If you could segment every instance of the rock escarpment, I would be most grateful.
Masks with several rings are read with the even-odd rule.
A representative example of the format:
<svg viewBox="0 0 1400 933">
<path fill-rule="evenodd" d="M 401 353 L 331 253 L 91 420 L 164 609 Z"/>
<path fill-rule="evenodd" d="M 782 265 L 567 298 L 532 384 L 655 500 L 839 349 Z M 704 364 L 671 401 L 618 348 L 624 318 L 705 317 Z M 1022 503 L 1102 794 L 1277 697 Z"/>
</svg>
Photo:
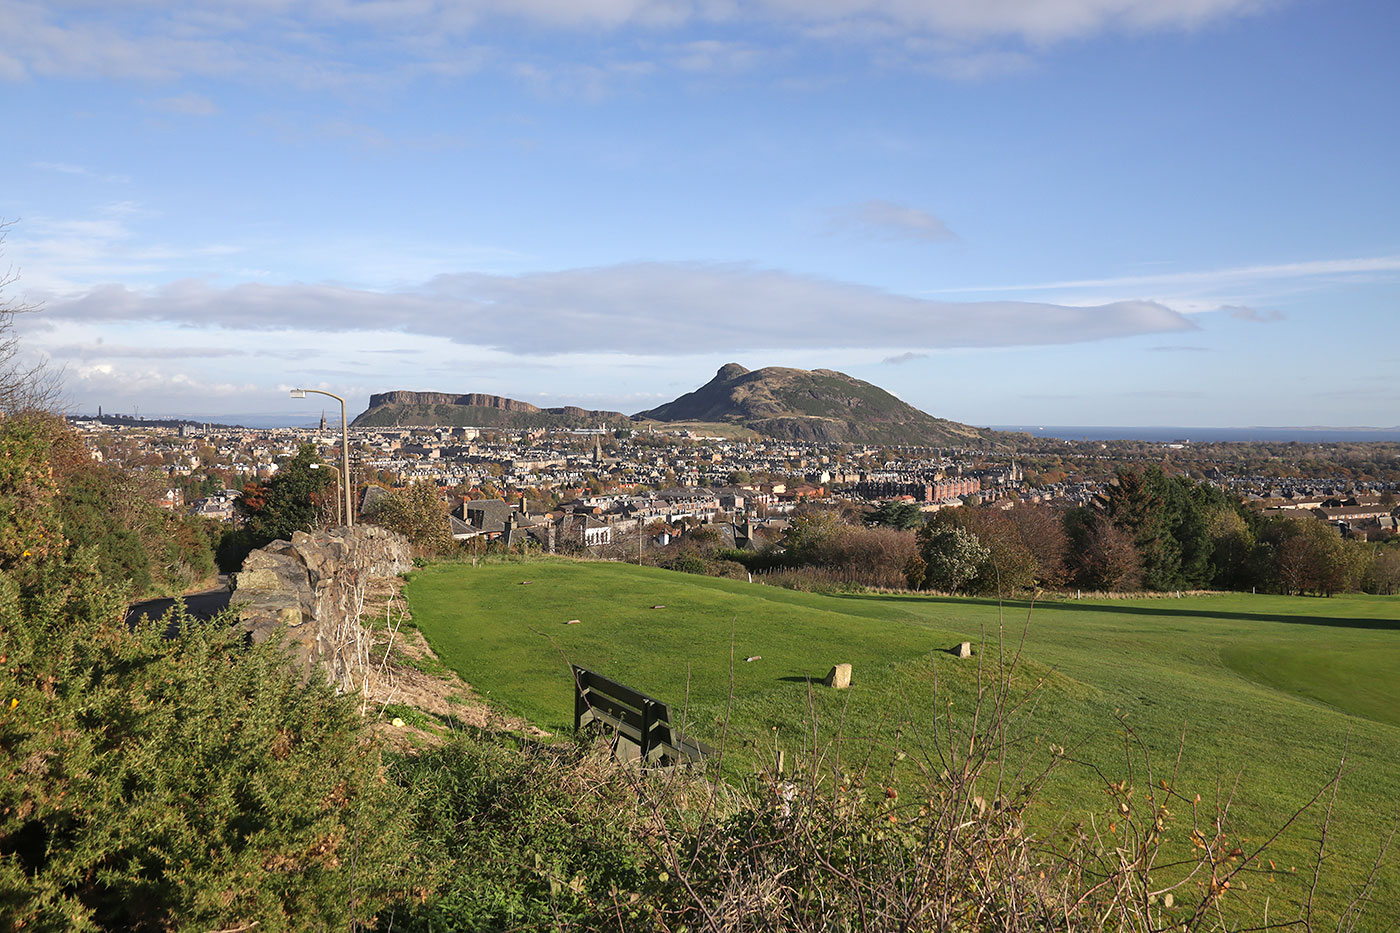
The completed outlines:
<svg viewBox="0 0 1400 933">
<path fill-rule="evenodd" d="M 348 658 L 344 656 L 353 640 L 366 588 L 374 578 L 391 577 L 412 569 L 410 542 L 402 536 L 374 526 L 361 525 L 312 533 L 295 532 L 291 541 L 276 541 L 249 554 L 233 581 L 232 604 L 239 612 L 242 625 L 259 643 L 283 627 L 300 668 L 308 674 L 313 664 L 325 666 L 334 680 L 344 679 Z"/>
<path fill-rule="evenodd" d="M 455 405 L 490 408 L 503 411 L 526 412 L 539 412 L 543 409 L 528 403 L 498 396 L 474 393 L 460 394 L 396 390 L 383 393 L 372 394 L 369 403 L 370 409 L 388 405 Z"/>
<path fill-rule="evenodd" d="M 474 393 L 462 394 L 397 390 L 371 395 L 368 409 L 354 419 L 353 425 L 359 427 L 471 427 L 516 429 L 596 427 L 601 424 L 618 427 L 630 424 L 630 419 L 620 412 L 588 410 L 574 406 L 541 408 L 526 402 L 498 396 Z"/>
</svg>

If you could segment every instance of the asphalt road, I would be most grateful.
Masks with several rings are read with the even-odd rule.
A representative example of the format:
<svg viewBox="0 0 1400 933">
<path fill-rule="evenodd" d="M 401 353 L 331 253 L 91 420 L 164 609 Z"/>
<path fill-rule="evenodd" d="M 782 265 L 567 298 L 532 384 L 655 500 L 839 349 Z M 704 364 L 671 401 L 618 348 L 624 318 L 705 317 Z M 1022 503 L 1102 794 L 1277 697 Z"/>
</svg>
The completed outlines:
<svg viewBox="0 0 1400 933">
<path fill-rule="evenodd" d="M 225 578 L 220 576 L 220 587 L 192 594 L 187 594 L 181 597 L 153 599 L 133 604 L 129 607 L 127 618 L 128 625 L 133 625 L 143 618 L 159 618 L 172 608 L 177 598 L 183 601 L 187 610 L 192 617 L 208 620 L 229 606 L 231 594 L 224 582 Z"/>
</svg>

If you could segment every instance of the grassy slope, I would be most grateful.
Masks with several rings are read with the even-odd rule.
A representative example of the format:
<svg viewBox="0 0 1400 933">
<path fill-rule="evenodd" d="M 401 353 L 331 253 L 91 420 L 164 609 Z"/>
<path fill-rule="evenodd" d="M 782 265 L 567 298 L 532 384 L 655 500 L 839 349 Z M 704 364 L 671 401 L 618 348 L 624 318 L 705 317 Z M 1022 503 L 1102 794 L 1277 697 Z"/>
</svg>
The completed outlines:
<svg viewBox="0 0 1400 933">
<path fill-rule="evenodd" d="M 989 601 L 893 596 L 827 597 L 621 565 L 545 561 L 527 564 L 441 565 L 416 573 L 408 591 L 416 620 L 440 656 L 493 701 L 554 731 L 570 728 L 572 708 L 566 657 L 680 706 L 688 703 L 690 729 L 712 743 L 719 740 L 728 709 L 728 749 L 749 749 L 749 762 L 766 759 L 775 740 L 791 750 L 811 744 L 813 710 L 823 739 L 840 727 L 858 750 L 869 735 L 886 744 L 895 734 L 915 762 L 929 734 L 936 673 L 940 694 L 964 709 L 977 669 L 937 650 L 996 630 L 999 609 Z M 1027 725 L 1115 775 L 1126 773 L 1117 716 L 1125 714 L 1161 767 L 1170 762 L 1185 731 L 1183 786 L 1214 800 L 1218 780 L 1228 787 L 1239 774 L 1241 790 L 1232 813 L 1255 832 L 1280 822 L 1324 781 L 1346 748 L 1351 771 L 1338 802 L 1335 828 L 1341 852 L 1329 868 L 1333 906 L 1379 840 L 1380 823 L 1395 813 L 1400 776 L 1400 599 L 1350 597 L 1327 600 L 1236 595 L 1172 600 L 1052 603 L 1035 608 L 1026 643 L 1026 681 L 1045 676 L 1048 685 Z M 1087 769 L 1066 769 L 1044 795 L 1064 812 L 1098 804 Z M 854 663 L 855 685 L 849 693 L 806 688 L 805 677 L 820 677 L 838 660 Z M 1383 877 L 1377 915 L 1400 918 L 1400 876 L 1393 855 Z M 1314 819 L 1280 849 L 1283 864 L 1305 864 Z M 1028 607 L 1007 607 L 1006 622 L 1018 632 Z M 731 630 L 734 661 L 732 709 L 729 700 Z"/>
</svg>

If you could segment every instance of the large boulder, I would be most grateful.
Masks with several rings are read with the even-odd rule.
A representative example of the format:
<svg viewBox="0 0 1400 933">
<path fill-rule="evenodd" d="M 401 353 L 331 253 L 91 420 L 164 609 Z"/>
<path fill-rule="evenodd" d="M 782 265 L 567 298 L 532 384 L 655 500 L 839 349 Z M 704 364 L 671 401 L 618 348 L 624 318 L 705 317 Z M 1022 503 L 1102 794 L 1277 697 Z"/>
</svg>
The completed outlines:
<svg viewBox="0 0 1400 933">
<path fill-rule="evenodd" d="M 851 663 L 840 663 L 833 667 L 823 682 L 825 686 L 837 689 L 848 689 L 851 683 L 852 667 Z"/>
</svg>

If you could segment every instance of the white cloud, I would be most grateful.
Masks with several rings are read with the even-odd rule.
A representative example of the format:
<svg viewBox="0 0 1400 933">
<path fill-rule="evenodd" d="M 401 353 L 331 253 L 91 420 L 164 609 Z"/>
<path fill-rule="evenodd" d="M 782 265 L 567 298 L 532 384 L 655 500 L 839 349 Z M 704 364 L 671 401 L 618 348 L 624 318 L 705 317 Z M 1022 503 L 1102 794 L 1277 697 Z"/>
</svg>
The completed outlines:
<svg viewBox="0 0 1400 933">
<path fill-rule="evenodd" d="M 183 76 L 240 76 L 265 81 L 294 81 L 302 86 L 335 87 L 362 80 L 368 72 L 471 74 L 481 66 L 482 51 L 474 46 L 464 59 L 449 48 L 490 27 L 520 23 L 589 34 L 621 32 L 672 33 L 684 28 L 714 32 L 760 28 L 803 39 L 907 45 L 910 39 L 931 39 L 959 46 L 930 54 L 933 70 L 964 79 L 1022 69 L 1026 61 L 1023 50 L 986 48 L 999 42 L 1041 45 L 1114 31 L 1187 29 L 1268 9 L 1278 0 L 792 0 L 392 0 L 359 3 L 352 0 L 207 0 L 198 4 L 153 4 L 143 0 L 108 0 L 100 5 L 83 0 L 12 0 L 0 5 L 0 34 L 25 37 L 0 56 L 0 80 L 39 75 L 171 80 Z M 681 67 L 743 66 L 748 59 L 731 48 L 680 59 Z M 203 102 L 191 99 L 184 106 L 201 107 Z"/>
<path fill-rule="evenodd" d="M 478 274 L 441 275 L 412 291 L 376 292 L 325 284 L 276 286 L 247 283 L 222 290 L 191 279 L 142 292 L 118 283 L 48 300 L 46 318 L 78 322 L 152 322 L 247 331 L 296 327 L 329 332 L 392 331 L 437 337 L 518 354 L 597 352 L 692 354 L 768 349 L 997 347 L 1072 343 L 1123 336 L 1191 330 L 1194 326 L 1178 312 L 1153 302 L 1129 301 L 1086 307 L 1010 301 L 942 302 L 891 293 L 867 286 L 806 277 L 742 264 L 636 263 L 509 276 Z"/>
<path fill-rule="evenodd" d="M 183 372 L 168 373 L 152 368 L 103 363 L 69 365 L 64 372 L 65 393 L 77 396 L 99 396 L 103 394 L 126 399 L 157 396 L 169 398 L 188 397 L 213 398 L 246 397 L 260 392 L 259 388 L 251 383 L 218 382 L 206 381 Z"/>
<path fill-rule="evenodd" d="M 956 240 L 956 236 L 941 219 L 926 211 L 906 205 L 880 199 L 872 199 L 861 203 L 843 206 L 832 212 L 832 223 L 839 228 L 849 228 L 890 238 L 907 239 L 929 242 Z"/>
</svg>

